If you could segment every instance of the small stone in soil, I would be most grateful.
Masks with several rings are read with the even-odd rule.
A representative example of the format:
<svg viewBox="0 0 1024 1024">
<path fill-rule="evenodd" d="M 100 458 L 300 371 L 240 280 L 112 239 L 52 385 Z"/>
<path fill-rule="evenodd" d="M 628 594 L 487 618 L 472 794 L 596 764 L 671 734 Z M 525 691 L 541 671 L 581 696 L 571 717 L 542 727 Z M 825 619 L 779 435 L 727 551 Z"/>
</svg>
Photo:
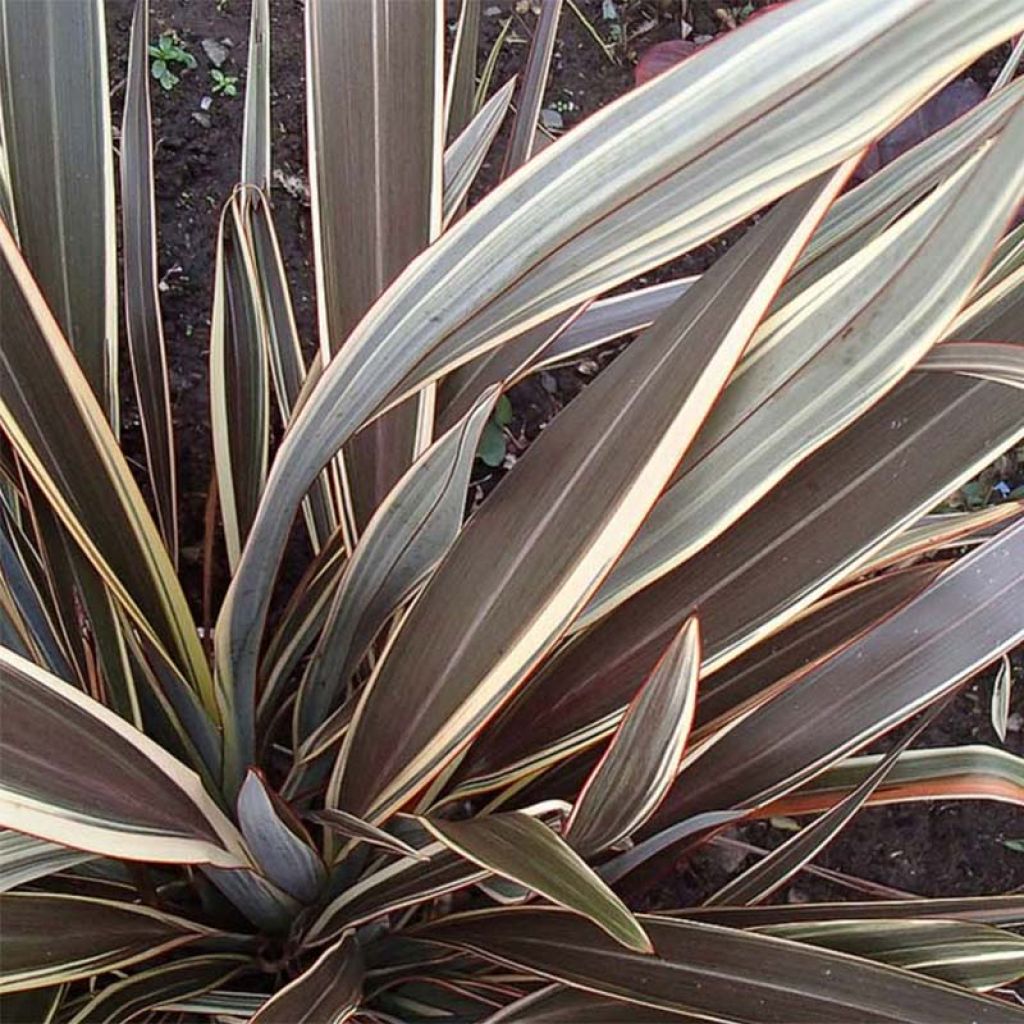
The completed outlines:
<svg viewBox="0 0 1024 1024">
<path fill-rule="evenodd" d="M 213 39 L 206 38 L 201 41 L 202 48 L 208 58 L 215 67 L 220 68 L 224 63 L 228 56 L 227 48 L 219 42 Z"/>
<path fill-rule="evenodd" d="M 192 113 L 192 119 L 201 125 L 205 129 L 209 129 L 212 123 L 212 119 L 208 113 L 201 111 Z"/>
</svg>

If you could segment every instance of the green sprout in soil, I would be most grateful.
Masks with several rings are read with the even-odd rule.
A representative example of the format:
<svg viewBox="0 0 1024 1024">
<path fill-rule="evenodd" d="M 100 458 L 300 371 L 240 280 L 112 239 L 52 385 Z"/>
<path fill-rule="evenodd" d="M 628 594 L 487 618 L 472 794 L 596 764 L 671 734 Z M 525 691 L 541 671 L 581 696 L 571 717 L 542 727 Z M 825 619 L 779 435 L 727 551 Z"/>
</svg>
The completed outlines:
<svg viewBox="0 0 1024 1024">
<path fill-rule="evenodd" d="M 227 97 L 233 97 L 237 96 L 238 92 L 237 86 L 238 80 L 237 76 L 227 75 L 218 69 L 211 69 L 210 75 L 213 81 L 212 91 L 215 95 L 221 94 Z"/>
<path fill-rule="evenodd" d="M 507 451 L 507 446 L 505 429 L 511 422 L 513 415 L 512 405 L 506 395 L 500 395 L 493 414 L 484 427 L 477 454 L 479 459 L 487 466 L 495 468 L 503 464 Z"/>
<path fill-rule="evenodd" d="M 151 73 L 165 91 L 171 91 L 181 80 L 170 67 L 175 64 L 184 69 L 194 69 L 197 65 L 195 58 L 189 53 L 175 32 L 161 33 L 157 44 L 149 46 L 149 53 L 152 58 Z"/>
</svg>

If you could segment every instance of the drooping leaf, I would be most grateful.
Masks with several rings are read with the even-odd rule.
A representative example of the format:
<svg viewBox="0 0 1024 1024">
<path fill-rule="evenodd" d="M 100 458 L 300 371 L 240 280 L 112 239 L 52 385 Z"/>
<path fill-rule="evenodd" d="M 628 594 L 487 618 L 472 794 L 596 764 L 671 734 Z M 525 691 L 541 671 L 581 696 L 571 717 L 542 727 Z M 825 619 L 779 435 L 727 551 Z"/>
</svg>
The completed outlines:
<svg viewBox="0 0 1024 1024">
<path fill-rule="evenodd" d="M 840 1022 L 893 1021 L 927 1024 L 940 1020 L 1009 1022 L 1024 1019 L 1024 1011 L 1012 1004 L 967 993 L 951 985 L 907 971 L 781 939 L 711 925 L 640 915 L 659 955 L 647 958 L 622 949 L 590 923 L 564 911 L 523 908 L 505 908 L 450 916 L 416 931 L 420 937 L 468 951 L 590 992 L 652 1008 L 694 1014 L 706 1019 L 732 1021 L 784 1021 L 788 1024 L 819 1024 L 824 1020 Z"/>
<path fill-rule="evenodd" d="M 81 850 L 119 858 L 174 863 L 206 863 L 235 868 L 249 864 L 241 836 L 203 789 L 198 777 L 152 740 L 88 696 L 7 650 L 0 647 L 0 716 L 4 754 L 0 761 L 0 825 Z"/>
<path fill-rule="evenodd" d="M 883 783 L 872 795 L 869 804 L 878 805 L 928 799 L 992 799 L 1024 807 L 1024 759 L 999 748 L 983 745 L 962 745 L 953 747 L 935 747 L 903 753 Z M 844 760 L 793 792 L 764 808 L 765 813 L 801 814 L 819 812 L 831 808 L 878 766 L 879 755 L 865 755 Z"/>
<path fill-rule="evenodd" d="M 504 814 L 486 815 L 462 821 L 423 818 L 425 827 L 456 852 L 485 868 L 532 889 L 555 903 L 589 919 L 625 948 L 642 953 L 652 953 L 652 946 L 643 929 L 621 901 L 554 831 L 530 815 L 515 811 Z"/>
<path fill-rule="evenodd" d="M 363 696 L 341 755 L 336 805 L 376 822 L 398 807 L 458 753 L 558 641 L 649 510 L 727 379 L 775 290 L 846 176 L 842 170 L 816 179 L 783 202 L 664 315 L 639 345 L 633 346 L 552 422 L 502 482 L 499 492 L 475 514 L 429 582 Z M 413 677 L 417 680 L 421 711 L 414 719 L 402 714 Z"/>
<path fill-rule="evenodd" d="M 4 933 L 4 953 L 0 966 L 0 993 L 54 985 L 88 977 L 164 954 L 214 932 L 197 924 L 139 905 L 76 896 L 36 893 L 7 893 L 0 896 Z"/>
<path fill-rule="evenodd" d="M 248 957 L 231 954 L 218 954 L 184 958 L 141 971 L 107 984 L 70 1020 L 69 1024 L 124 1024 L 149 1010 L 173 1001 L 197 997 L 207 991 L 230 981 L 249 961 Z"/>
<path fill-rule="evenodd" d="M 319 470 L 366 420 L 459 364 L 544 320 L 707 239 L 857 151 L 974 57 L 1024 26 L 1024 3 L 984 0 L 967 11 L 957 1 L 869 0 L 853 10 L 842 0 L 796 0 L 717 43 L 712 77 L 704 53 L 609 106 L 553 145 L 471 212 L 408 269 L 348 339 L 344 353 L 327 370 L 282 444 L 254 532 L 228 594 L 216 634 L 218 666 L 226 691 L 239 690 L 239 706 L 249 701 L 270 589 L 294 513 Z M 659 210 L 660 230 L 655 241 L 647 230 L 652 211 Z M 764 101 L 737 107 L 734 98 L 755 92 Z M 762 173 L 768 163 L 788 168 L 783 176 Z M 669 222 L 661 216 L 667 208 L 677 212 Z M 522 200 L 543 193 L 546 202 Z M 437 319 L 424 324 L 425 308 Z"/>
</svg>

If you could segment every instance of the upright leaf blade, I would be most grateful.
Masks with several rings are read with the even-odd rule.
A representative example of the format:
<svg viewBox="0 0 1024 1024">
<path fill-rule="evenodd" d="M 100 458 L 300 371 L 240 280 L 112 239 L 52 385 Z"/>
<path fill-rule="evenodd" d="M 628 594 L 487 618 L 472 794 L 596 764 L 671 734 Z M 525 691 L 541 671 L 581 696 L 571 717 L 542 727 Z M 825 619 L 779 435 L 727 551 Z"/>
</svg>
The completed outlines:
<svg viewBox="0 0 1024 1024">
<path fill-rule="evenodd" d="M 210 348 L 210 397 L 215 463 L 229 565 L 236 566 L 258 506 L 266 477 L 269 452 L 269 379 L 267 363 L 269 344 L 267 324 L 250 238 L 245 229 L 244 192 L 232 196 L 222 212 L 217 247 Z"/>
<path fill-rule="evenodd" d="M 319 732 L 372 642 L 389 617 L 439 563 L 457 537 L 463 521 L 466 491 L 481 434 L 498 394 L 497 387 L 485 392 L 463 420 L 440 438 L 402 478 L 369 523 L 356 548 L 334 596 L 328 617 L 299 689 L 294 720 L 296 741 L 300 744 Z"/>
<path fill-rule="evenodd" d="M 503 175 L 507 176 L 532 157 L 537 126 L 556 38 L 562 0 L 542 0 L 526 65 L 514 123 L 505 156 Z"/>
<path fill-rule="evenodd" d="M 117 263 L 111 121 L 103 2 L 90 0 L 69 5 L 59 0 L 5 0 L 0 7 L 0 116 L 3 123 L 3 145 L 14 215 L 11 228 L 60 328 L 71 344 L 91 389 L 116 433 L 118 421 L 117 324 Z"/>
<path fill-rule="evenodd" d="M 184 677 L 196 687 L 212 717 L 217 714 L 207 665 L 179 581 L 133 477 L 66 341 L 52 316 L 6 226 L 0 223 L 0 321 L 5 332 L 0 350 L 0 424 L 26 467 L 58 517 L 140 629 L 167 652 Z M 38 415 L 44 408 L 48 415 L 44 422 Z"/>
<path fill-rule="evenodd" d="M 325 362 L 340 349 L 354 326 L 394 278 L 440 233 L 442 154 L 441 37 L 443 18 L 440 1 L 369 0 L 358 4 L 316 0 L 306 5 L 310 171 L 321 348 Z M 356 522 L 360 529 L 417 453 L 417 404 L 412 402 L 362 433 L 349 447 L 346 464 Z M 352 78 L 365 82 L 365 88 L 352 92 Z"/>
<path fill-rule="evenodd" d="M 177 562 L 177 501 L 172 420 L 167 364 L 159 300 L 155 205 L 149 87 L 149 2 L 142 0 L 136 6 L 132 26 L 121 135 L 121 177 L 123 244 L 125 327 L 146 454 L 146 465 L 156 507 L 157 519 L 172 562 Z"/>
<path fill-rule="evenodd" d="M 271 161 L 270 152 L 271 121 L 270 116 L 270 21 L 269 0 L 254 0 L 251 6 L 245 97 L 240 182 L 254 186 L 265 194 L 269 194 Z"/>
</svg>

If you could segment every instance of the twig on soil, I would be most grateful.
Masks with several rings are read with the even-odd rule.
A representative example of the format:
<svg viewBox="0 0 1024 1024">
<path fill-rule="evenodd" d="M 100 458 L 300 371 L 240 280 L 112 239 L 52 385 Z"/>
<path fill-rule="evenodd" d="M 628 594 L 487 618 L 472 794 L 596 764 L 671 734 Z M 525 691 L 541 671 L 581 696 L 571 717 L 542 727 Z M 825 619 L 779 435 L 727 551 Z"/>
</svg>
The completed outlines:
<svg viewBox="0 0 1024 1024">
<path fill-rule="evenodd" d="M 566 0 L 567 4 L 590 35 L 595 41 L 611 64 L 618 66 L 620 62 L 614 52 L 614 47 L 605 41 L 573 0 Z"/>
</svg>

